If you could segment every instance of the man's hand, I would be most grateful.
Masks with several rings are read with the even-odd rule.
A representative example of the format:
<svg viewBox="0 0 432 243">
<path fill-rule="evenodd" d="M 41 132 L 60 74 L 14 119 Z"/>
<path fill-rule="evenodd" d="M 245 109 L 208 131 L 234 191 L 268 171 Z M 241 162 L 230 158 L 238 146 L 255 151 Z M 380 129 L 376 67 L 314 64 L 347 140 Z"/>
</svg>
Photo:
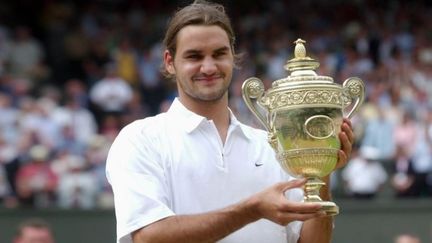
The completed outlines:
<svg viewBox="0 0 432 243">
<path fill-rule="evenodd" d="M 284 193 L 287 190 L 295 188 L 300 188 L 304 186 L 306 179 L 301 179 L 299 180 L 294 180 L 287 182 L 278 183 L 271 187 L 253 196 L 250 200 L 253 210 L 256 215 L 256 218 L 264 218 L 284 226 L 293 221 L 305 221 L 309 219 L 326 216 L 326 214 L 320 211 L 321 207 L 319 204 L 311 203 L 296 202 L 287 200 Z"/>
<path fill-rule="evenodd" d="M 338 154 L 338 162 L 336 165 L 335 169 L 337 169 L 341 168 L 345 166 L 351 154 L 352 150 L 352 146 L 354 142 L 354 133 L 352 129 L 352 125 L 350 120 L 346 118 L 344 118 L 341 127 L 341 131 L 339 134 L 339 138 L 341 142 L 341 149 Z"/>
<path fill-rule="evenodd" d="M 321 205 L 314 203 L 308 203 L 289 201 L 285 196 L 285 191 L 290 189 L 303 187 L 306 181 L 306 179 L 278 183 L 238 203 L 219 210 L 204 213 L 189 215 L 178 215 L 167 217 L 137 230 L 132 233 L 133 243 L 156 242 L 183 242 L 192 243 L 215 242 L 238 230 L 244 226 L 264 218 L 284 226 L 293 221 L 303 221 L 320 218 L 325 220 L 326 213 L 320 211 Z M 312 229 L 310 234 L 314 235 L 316 232 Z"/>
</svg>

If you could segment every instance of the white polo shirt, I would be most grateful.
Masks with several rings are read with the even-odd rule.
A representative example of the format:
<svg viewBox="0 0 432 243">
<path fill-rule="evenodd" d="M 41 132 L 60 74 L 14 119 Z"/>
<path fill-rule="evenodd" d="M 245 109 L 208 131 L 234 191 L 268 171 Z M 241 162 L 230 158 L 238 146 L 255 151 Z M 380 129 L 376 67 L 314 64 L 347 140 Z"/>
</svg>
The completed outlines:
<svg viewBox="0 0 432 243">
<path fill-rule="evenodd" d="M 267 132 L 242 125 L 231 113 L 231 122 L 224 145 L 213 122 L 188 110 L 176 99 L 166 113 L 133 122 L 123 129 L 113 143 L 108 156 L 106 169 L 107 177 L 113 188 L 115 200 L 115 208 L 117 223 L 117 243 L 132 243 L 130 234 L 136 230 L 163 218 L 178 214 L 191 214 L 202 213 L 223 208 L 238 202 L 278 182 L 292 179 L 281 168 L 275 158 L 274 152 L 267 142 Z M 270 221 L 263 219 L 245 226 L 218 242 L 227 243 L 297 242 L 302 224 L 301 222 L 293 222 L 284 228 Z M 302 201 L 302 193 L 300 189 L 294 189 L 285 193 L 289 200 Z"/>
</svg>

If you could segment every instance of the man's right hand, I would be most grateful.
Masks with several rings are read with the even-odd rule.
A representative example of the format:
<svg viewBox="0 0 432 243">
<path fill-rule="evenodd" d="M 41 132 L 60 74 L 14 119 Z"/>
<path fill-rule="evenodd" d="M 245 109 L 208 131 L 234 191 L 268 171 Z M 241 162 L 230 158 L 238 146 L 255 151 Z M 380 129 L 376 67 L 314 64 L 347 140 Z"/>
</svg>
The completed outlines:
<svg viewBox="0 0 432 243">
<path fill-rule="evenodd" d="M 289 201 L 285 196 L 285 191 L 295 188 L 300 188 L 304 186 L 306 179 L 299 179 L 286 182 L 280 182 L 269 188 L 252 196 L 248 200 L 251 206 L 251 209 L 257 218 L 264 218 L 284 226 L 293 221 L 305 221 L 313 218 L 322 217 L 326 215 L 324 212 L 320 211 L 321 207 L 318 203 L 309 203 Z"/>
<path fill-rule="evenodd" d="M 263 218 L 267 219 L 284 226 L 293 221 L 303 221 L 314 218 L 323 217 L 325 213 L 320 212 L 320 205 L 313 203 L 306 203 L 290 201 L 284 195 L 286 190 L 303 187 L 305 180 L 293 180 L 293 181 L 278 183 L 248 198 L 241 202 L 220 210 L 191 215 L 177 215 L 168 217 L 155 222 L 132 233 L 133 243 L 154 242 L 183 242 L 192 243 L 215 242 L 238 230 L 248 224 Z"/>
</svg>

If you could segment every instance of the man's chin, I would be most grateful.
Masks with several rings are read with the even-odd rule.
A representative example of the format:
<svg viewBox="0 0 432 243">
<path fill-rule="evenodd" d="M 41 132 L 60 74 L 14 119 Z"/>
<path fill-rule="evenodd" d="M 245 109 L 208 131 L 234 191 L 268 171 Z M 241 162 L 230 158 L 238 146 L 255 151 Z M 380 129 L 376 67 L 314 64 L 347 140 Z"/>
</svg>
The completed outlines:
<svg viewBox="0 0 432 243">
<path fill-rule="evenodd" d="M 226 92 L 222 93 L 217 93 L 201 94 L 194 98 L 201 101 L 208 102 L 212 103 L 217 102 L 221 100 L 225 97 Z"/>
</svg>

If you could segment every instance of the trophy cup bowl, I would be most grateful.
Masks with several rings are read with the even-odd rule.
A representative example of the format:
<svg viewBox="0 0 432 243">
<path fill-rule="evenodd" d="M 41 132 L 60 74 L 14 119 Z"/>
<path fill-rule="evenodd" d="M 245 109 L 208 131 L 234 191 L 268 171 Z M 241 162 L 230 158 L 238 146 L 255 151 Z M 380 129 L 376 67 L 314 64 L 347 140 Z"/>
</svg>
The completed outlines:
<svg viewBox="0 0 432 243">
<path fill-rule="evenodd" d="M 320 189 L 325 183 L 320 179 L 333 172 L 338 160 L 338 153 L 341 145 L 338 137 L 344 117 L 350 118 L 357 110 L 364 100 L 364 83 L 358 78 L 350 78 L 345 81 L 342 86 L 334 83 L 331 77 L 317 75 L 314 70 L 319 66 L 318 62 L 306 56 L 305 41 L 299 39 L 295 42 L 294 58 L 288 61 L 284 68 L 292 73 L 286 78 L 274 81 L 271 88 L 265 92 L 262 80 L 254 77 L 248 79 L 243 83 L 242 90 L 243 99 L 248 107 L 268 131 L 269 143 L 276 152 L 276 156 L 282 168 L 293 177 L 300 178 L 308 178 L 304 188 L 304 203 L 312 202 L 321 204 L 323 211 L 330 215 L 336 215 L 340 212 L 338 206 L 333 201 L 323 201 L 318 194 Z"/>
</svg>

